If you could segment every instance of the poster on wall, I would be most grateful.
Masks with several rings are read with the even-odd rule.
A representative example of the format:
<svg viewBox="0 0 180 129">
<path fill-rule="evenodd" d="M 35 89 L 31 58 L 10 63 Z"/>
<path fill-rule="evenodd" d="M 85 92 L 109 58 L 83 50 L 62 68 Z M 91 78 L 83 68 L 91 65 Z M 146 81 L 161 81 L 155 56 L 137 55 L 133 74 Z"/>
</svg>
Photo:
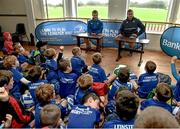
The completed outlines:
<svg viewBox="0 0 180 129">
<path fill-rule="evenodd" d="M 35 34 L 37 39 L 42 41 L 46 41 L 49 43 L 47 44 L 56 45 L 69 45 L 76 44 L 76 38 L 72 36 L 72 34 L 83 33 L 87 31 L 87 24 L 81 21 L 75 20 L 67 20 L 63 21 L 51 21 L 43 22 L 38 25 L 35 30 Z"/>
<path fill-rule="evenodd" d="M 180 35 L 179 37 L 180 33 L 180 27 L 174 26 L 172 27 L 171 27 L 165 30 L 161 36 L 160 43 L 161 48 L 163 51 L 165 53 L 170 56 L 177 56 L 180 60 Z"/>
</svg>

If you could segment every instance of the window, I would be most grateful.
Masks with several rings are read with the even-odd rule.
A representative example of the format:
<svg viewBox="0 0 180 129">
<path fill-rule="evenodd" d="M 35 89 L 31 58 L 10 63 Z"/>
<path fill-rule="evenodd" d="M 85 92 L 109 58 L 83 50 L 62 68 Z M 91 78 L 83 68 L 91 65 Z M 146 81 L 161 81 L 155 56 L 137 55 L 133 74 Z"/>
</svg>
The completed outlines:
<svg viewBox="0 0 180 129">
<path fill-rule="evenodd" d="M 139 0 L 130 0 L 129 8 L 133 9 L 134 11 L 134 13 L 135 17 L 136 17 L 142 20 L 143 21 L 152 21 L 165 22 L 167 21 L 169 5 L 170 4 L 170 0 L 141 0 L 143 1 Z"/>
<path fill-rule="evenodd" d="M 47 19 L 48 18 L 62 18 L 63 16 L 63 0 L 44 0 L 45 10 Z"/>
<path fill-rule="evenodd" d="M 109 0 L 98 0 L 100 1 L 94 0 L 78 0 L 78 6 L 77 17 L 84 18 L 91 18 L 92 16 L 92 12 L 93 10 L 97 10 L 99 14 L 98 14 L 100 19 L 107 19 L 108 17 L 108 4 Z"/>
</svg>

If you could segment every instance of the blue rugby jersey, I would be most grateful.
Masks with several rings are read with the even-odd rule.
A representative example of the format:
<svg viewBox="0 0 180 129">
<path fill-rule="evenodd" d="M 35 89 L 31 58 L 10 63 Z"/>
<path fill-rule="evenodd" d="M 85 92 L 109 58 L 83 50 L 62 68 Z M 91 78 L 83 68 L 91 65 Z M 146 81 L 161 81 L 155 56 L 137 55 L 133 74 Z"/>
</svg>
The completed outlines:
<svg viewBox="0 0 180 129">
<path fill-rule="evenodd" d="M 10 71 L 12 72 L 13 76 L 13 78 L 14 82 L 13 87 L 10 91 L 10 94 L 17 99 L 20 100 L 21 96 L 20 91 L 22 84 L 20 80 L 23 78 L 23 74 L 16 68 L 11 68 Z"/>
<path fill-rule="evenodd" d="M 41 85 L 48 83 L 48 81 L 46 80 L 37 80 L 37 81 L 29 83 L 28 85 L 29 91 L 33 99 L 35 104 L 39 103 L 38 102 L 37 98 L 36 97 L 36 93 L 35 92 L 37 88 Z"/>
<path fill-rule="evenodd" d="M 19 54 L 18 53 L 17 58 L 20 64 L 22 64 L 26 62 L 28 62 L 28 57 L 21 54 Z"/>
<path fill-rule="evenodd" d="M 90 68 L 88 73 L 91 75 L 92 75 L 94 83 L 95 82 L 103 82 L 108 79 L 107 78 L 107 77 L 104 70 L 100 65 L 94 64 L 93 64 L 91 68 Z"/>
<path fill-rule="evenodd" d="M 83 68 L 85 68 L 87 66 L 82 58 L 78 56 L 74 56 L 71 58 L 72 72 L 77 74 L 79 77 L 82 73 Z"/>
<path fill-rule="evenodd" d="M 74 95 L 75 93 L 77 82 L 77 80 L 78 76 L 74 73 L 65 73 L 59 70 L 58 72 L 58 76 L 59 80 L 60 89 L 59 93 L 61 97 L 65 98 L 69 95 Z"/>
<path fill-rule="evenodd" d="M 124 121 L 119 118 L 117 119 L 115 119 L 111 121 L 108 121 L 104 123 L 104 127 L 102 128 L 108 128 L 111 129 L 109 128 L 114 129 L 133 129 L 135 119 L 130 120 L 128 121 Z"/>
<path fill-rule="evenodd" d="M 152 99 L 147 99 L 149 100 L 145 100 L 141 102 L 141 105 L 140 109 L 143 110 L 148 107 L 151 106 L 156 106 L 161 107 L 165 109 L 171 113 L 172 113 L 172 107 L 168 104 L 167 103 Z"/>
<path fill-rule="evenodd" d="M 138 84 L 139 86 L 138 90 L 138 94 L 140 98 L 146 98 L 151 91 L 155 88 L 156 88 L 156 87 L 158 83 L 158 74 L 154 73 L 150 74 L 148 73 L 143 73 L 145 74 L 141 74 L 138 80 Z"/>
<path fill-rule="evenodd" d="M 40 115 L 40 113 L 43 107 L 39 104 L 41 103 L 38 103 L 35 107 L 35 128 L 41 128 Z M 64 107 L 60 104 L 56 104 L 55 100 L 53 100 L 55 99 L 51 100 L 50 104 L 54 104 L 58 106 L 61 111 L 61 118 L 64 118 L 65 115 L 67 115 L 68 111 L 67 107 Z"/>
<path fill-rule="evenodd" d="M 84 98 L 84 94 L 85 95 L 88 93 L 94 92 L 92 88 L 90 87 L 86 90 L 82 90 L 79 86 L 76 90 L 75 95 L 75 105 L 82 104 L 82 101 L 81 103 L 83 96 Z"/>
<path fill-rule="evenodd" d="M 69 121 L 67 127 L 68 128 L 94 128 L 94 125 L 100 121 L 100 114 L 99 110 L 94 109 L 90 107 L 82 105 L 76 105 L 78 106 L 74 106 L 69 115 Z"/>
<path fill-rule="evenodd" d="M 120 87 L 127 87 L 128 89 L 128 90 L 132 91 L 133 88 L 133 84 L 130 82 L 124 83 L 117 79 L 112 83 L 112 86 L 111 84 L 110 89 L 108 93 L 108 96 L 109 100 L 113 100 L 116 93 Z"/>
</svg>

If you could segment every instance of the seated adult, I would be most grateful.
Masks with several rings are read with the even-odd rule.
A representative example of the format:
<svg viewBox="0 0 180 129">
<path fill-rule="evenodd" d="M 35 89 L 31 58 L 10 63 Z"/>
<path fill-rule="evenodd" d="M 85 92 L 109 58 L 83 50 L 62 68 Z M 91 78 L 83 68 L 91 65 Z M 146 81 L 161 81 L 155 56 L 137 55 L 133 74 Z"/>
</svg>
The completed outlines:
<svg viewBox="0 0 180 129">
<path fill-rule="evenodd" d="M 98 18 L 98 11 L 97 10 L 93 10 L 92 13 L 92 18 L 89 22 L 88 20 L 87 30 L 88 34 L 95 36 L 97 35 L 101 35 L 102 34 L 103 26 L 102 20 L 101 22 Z M 91 49 L 91 45 L 88 39 L 88 38 L 83 39 L 85 40 L 86 45 L 87 49 Z M 99 42 L 102 43 L 102 41 Z"/>
<path fill-rule="evenodd" d="M 145 27 L 140 20 L 134 17 L 134 15 L 133 10 L 129 9 L 127 12 L 127 19 L 122 22 L 119 32 L 119 35 L 116 36 L 116 42 L 118 43 L 120 38 L 128 38 L 132 39 L 136 38 L 140 35 L 145 32 Z M 129 48 L 134 48 L 135 44 L 135 42 L 128 42 L 129 44 Z M 132 55 L 132 52 L 129 53 Z M 141 30 L 138 30 L 139 29 Z"/>
</svg>

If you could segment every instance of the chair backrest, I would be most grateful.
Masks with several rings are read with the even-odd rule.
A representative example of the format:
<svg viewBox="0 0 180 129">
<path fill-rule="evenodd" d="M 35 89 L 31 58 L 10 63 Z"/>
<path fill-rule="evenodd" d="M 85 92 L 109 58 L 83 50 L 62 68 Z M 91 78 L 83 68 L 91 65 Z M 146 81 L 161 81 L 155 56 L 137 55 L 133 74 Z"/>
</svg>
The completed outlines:
<svg viewBox="0 0 180 129">
<path fill-rule="evenodd" d="M 18 34 L 25 35 L 26 33 L 25 27 L 24 23 L 18 23 L 16 26 L 16 33 Z"/>
</svg>

